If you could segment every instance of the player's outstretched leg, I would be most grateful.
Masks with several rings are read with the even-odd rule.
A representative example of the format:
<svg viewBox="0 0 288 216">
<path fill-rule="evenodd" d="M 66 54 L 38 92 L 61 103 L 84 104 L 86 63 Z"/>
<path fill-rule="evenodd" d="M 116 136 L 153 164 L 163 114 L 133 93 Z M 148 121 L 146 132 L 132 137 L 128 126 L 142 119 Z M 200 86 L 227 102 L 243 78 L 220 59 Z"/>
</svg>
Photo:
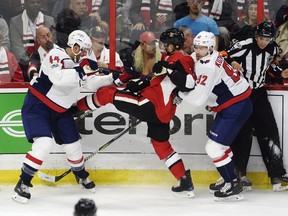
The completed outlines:
<svg viewBox="0 0 288 216">
<path fill-rule="evenodd" d="M 172 191 L 178 196 L 180 196 L 192 198 L 195 196 L 193 192 L 194 188 L 191 176 L 190 170 L 186 170 L 185 173 L 185 175 L 179 179 L 178 185 L 172 187 Z"/>
<path fill-rule="evenodd" d="M 29 191 L 29 187 L 33 187 L 34 186 L 30 183 L 24 183 L 22 179 L 20 179 L 16 185 L 14 189 L 15 193 L 12 197 L 12 199 L 18 202 L 23 203 L 27 203 L 28 201 L 31 197 L 31 195 Z"/>
<path fill-rule="evenodd" d="M 271 181 L 273 189 L 273 191 L 277 192 L 281 191 L 288 190 L 288 174 L 285 174 L 285 175 L 278 177 L 271 177 Z"/>
<path fill-rule="evenodd" d="M 231 182 L 225 182 L 224 186 L 218 191 L 215 191 L 214 193 L 215 199 L 216 201 L 231 200 L 240 200 L 244 199 L 243 194 L 242 195 L 243 189 L 240 181 L 241 180 L 235 179 Z"/>
</svg>

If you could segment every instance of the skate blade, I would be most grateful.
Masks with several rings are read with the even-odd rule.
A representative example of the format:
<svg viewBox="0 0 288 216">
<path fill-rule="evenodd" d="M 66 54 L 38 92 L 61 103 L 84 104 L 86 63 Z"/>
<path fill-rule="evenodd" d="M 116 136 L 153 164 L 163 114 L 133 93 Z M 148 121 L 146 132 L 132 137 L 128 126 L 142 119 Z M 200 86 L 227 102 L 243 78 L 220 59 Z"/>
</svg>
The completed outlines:
<svg viewBox="0 0 288 216">
<path fill-rule="evenodd" d="M 86 189 L 84 186 L 80 185 L 80 187 L 84 190 L 88 191 L 92 193 L 95 193 L 96 192 L 96 188 L 95 187 L 90 189 Z"/>
<path fill-rule="evenodd" d="M 29 199 L 18 195 L 16 192 L 12 197 L 13 200 L 20 203 L 24 204 L 28 203 Z"/>
<path fill-rule="evenodd" d="M 241 186 L 243 187 L 243 191 L 247 192 L 252 191 L 252 186 Z"/>
<path fill-rule="evenodd" d="M 240 194 L 230 196 L 228 197 L 215 197 L 214 200 L 217 201 L 221 202 L 222 201 L 239 201 L 244 199 L 244 197 L 242 193 L 238 193 Z"/>
<path fill-rule="evenodd" d="M 282 187 L 281 183 L 276 183 L 278 184 L 273 184 L 273 191 L 275 192 L 279 192 L 288 190 L 288 185 L 283 185 Z"/>
<path fill-rule="evenodd" d="M 173 192 L 173 193 L 175 197 L 186 198 L 194 198 L 195 196 L 194 192 L 192 191 L 183 191 L 181 192 Z"/>
<path fill-rule="evenodd" d="M 212 194 L 214 194 L 217 190 L 211 190 L 210 188 L 209 192 Z M 220 190 L 218 190 L 218 191 L 219 191 Z"/>
</svg>

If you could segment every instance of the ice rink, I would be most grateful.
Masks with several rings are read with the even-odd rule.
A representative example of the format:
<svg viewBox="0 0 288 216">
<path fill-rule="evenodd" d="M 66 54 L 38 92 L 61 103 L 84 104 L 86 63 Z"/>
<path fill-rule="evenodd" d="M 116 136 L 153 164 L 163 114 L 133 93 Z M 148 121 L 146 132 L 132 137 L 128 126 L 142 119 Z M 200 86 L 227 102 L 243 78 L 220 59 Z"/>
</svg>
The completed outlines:
<svg viewBox="0 0 288 216">
<path fill-rule="evenodd" d="M 241 201 L 219 202 L 214 201 L 213 196 L 205 187 L 195 189 L 195 198 L 190 199 L 176 197 L 170 192 L 170 188 L 166 186 L 134 186 L 101 185 L 97 185 L 96 193 L 93 194 L 87 191 L 82 190 L 76 185 L 62 185 L 56 186 L 36 185 L 30 189 L 32 197 L 29 203 L 25 204 L 21 204 L 14 201 L 11 198 L 14 186 L 8 186 L 0 186 L 0 215 L 7 216 L 32 216 L 36 215 L 47 216 L 68 216 L 73 215 L 73 209 L 76 202 L 81 198 L 88 198 L 94 200 L 98 209 L 97 215 L 100 216 L 192 216 L 244 216 L 269 216 L 273 215 L 282 216 L 286 216 L 288 211 L 288 202 L 287 204 L 288 191 L 278 192 L 273 192 L 270 190 L 256 189 L 250 192 L 244 192 L 245 199 Z"/>
</svg>

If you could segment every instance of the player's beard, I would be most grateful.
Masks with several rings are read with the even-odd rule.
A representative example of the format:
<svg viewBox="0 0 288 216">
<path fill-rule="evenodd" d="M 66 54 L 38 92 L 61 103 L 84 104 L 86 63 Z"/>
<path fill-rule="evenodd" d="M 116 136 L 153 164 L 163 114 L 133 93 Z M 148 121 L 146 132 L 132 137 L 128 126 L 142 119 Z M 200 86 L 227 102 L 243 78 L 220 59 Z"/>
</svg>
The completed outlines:
<svg viewBox="0 0 288 216">
<path fill-rule="evenodd" d="M 53 42 L 49 41 L 47 41 L 45 45 L 46 47 L 46 51 L 51 51 L 49 50 L 53 49 L 54 45 Z"/>
</svg>

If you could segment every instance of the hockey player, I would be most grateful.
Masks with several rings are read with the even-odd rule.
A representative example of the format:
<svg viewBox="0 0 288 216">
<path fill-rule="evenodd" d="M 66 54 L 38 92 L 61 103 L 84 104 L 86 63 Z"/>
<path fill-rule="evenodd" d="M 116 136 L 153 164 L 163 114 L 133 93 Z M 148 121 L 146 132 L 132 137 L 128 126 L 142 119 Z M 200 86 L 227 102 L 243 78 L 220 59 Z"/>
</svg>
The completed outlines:
<svg viewBox="0 0 288 216">
<path fill-rule="evenodd" d="M 130 91 L 117 90 L 117 87 L 104 87 L 99 89 L 92 95 L 90 95 L 82 99 L 78 103 L 78 108 L 81 110 L 93 110 L 110 103 L 115 105 L 114 106 L 119 110 L 135 117 L 142 121 L 147 122 L 148 130 L 147 136 L 151 138 L 151 142 L 159 159 L 164 161 L 170 171 L 179 182 L 177 186 L 172 186 L 172 191 L 177 193 L 176 195 L 187 197 L 194 197 L 193 189 L 194 189 L 191 177 L 190 170 L 185 170 L 184 164 L 179 154 L 174 150 L 169 141 L 169 123 L 175 114 L 176 106 L 173 102 L 173 96 L 171 93 L 175 86 L 171 81 L 169 77 L 165 75 L 153 76 L 153 72 L 139 80 L 141 82 L 128 82 L 127 87 Z M 182 52 L 184 37 L 183 33 L 177 29 L 169 29 L 161 34 L 160 39 L 164 44 L 167 54 L 162 57 L 169 63 L 173 64 L 179 60 L 183 68 L 183 72 L 187 74 L 194 74 L 194 63 L 192 58 Z"/>
<path fill-rule="evenodd" d="M 89 174 L 85 169 L 84 164 L 84 158 L 82 153 L 79 134 L 71 112 L 69 109 L 79 96 L 80 92 L 80 84 L 87 76 L 83 68 L 88 67 L 94 70 L 98 68 L 97 63 L 84 58 L 79 64 L 79 58 L 91 52 L 91 41 L 88 35 L 84 31 L 76 30 L 69 35 L 68 42 L 69 47 L 64 50 L 59 48 L 51 50 L 43 60 L 39 76 L 32 79 L 22 108 L 22 117 L 25 133 L 28 141 L 32 143 L 32 150 L 26 154 L 21 171 L 20 179 L 17 184 L 14 190 L 16 193 L 12 198 L 16 201 L 26 204 L 31 197 L 28 187 L 32 187 L 31 181 L 45 159 L 49 154 L 54 140 L 63 147 L 69 164 L 79 184 L 85 188 L 95 192 L 95 183 L 88 178 Z"/>
<path fill-rule="evenodd" d="M 225 181 L 225 184 L 219 190 L 214 193 L 215 200 L 234 199 L 239 200 L 243 199 L 242 191 L 242 187 L 234 172 L 234 168 L 232 160 L 232 152 L 229 146 L 243 125 L 250 115 L 252 110 L 252 106 L 249 97 L 251 90 L 246 80 L 224 60 L 214 48 L 216 43 L 214 33 L 202 31 L 194 39 L 194 51 L 193 56 L 196 60 L 195 67 L 195 71 L 197 78 L 194 89 L 188 92 L 178 92 L 178 96 L 194 106 L 198 106 L 206 104 L 210 110 L 216 112 L 215 119 L 208 135 L 208 140 L 206 144 L 205 149 L 208 155 L 212 160 L 218 171 Z M 183 77 L 184 74 L 176 70 L 167 69 L 167 73 L 171 73 L 170 77 L 172 81 L 177 77 Z M 188 82 L 190 87 L 194 79 L 190 75 L 186 75 L 186 80 L 181 84 L 187 86 Z"/>
<path fill-rule="evenodd" d="M 231 147 L 234 153 L 234 164 L 243 182 L 247 185 L 253 186 L 246 176 L 246 172 L 252 143 L 252 132 L 254 131 L 257 138 L 262 155 L 263 160 L 268 171 L 268 175 L 271 179 L 272 186 L 274 191 L 281 191 L 287 189 L 286 187 L 282 187 L 282 183 L 288 182 L 288 175 L 283 164 L 283 156 L 280 143 L 279 133 L 271 105 L 268 99 L 267 92 L 264 86 L 266 81 L 266 75 L 268 71 L 275 77 L 279 79 L 288 78 L 288 69 L 282 70 L 275 60 L 279 53 L 279 48 L 274 39 L 276 32 L 276 30 L 273 23 L 269 21 L 264 21 L 256 26 L 255 35 L 256 37 L 241 41 L 233 45 L 228 51 L 227 61 L 236 69 L 240 70 L 248 81 L 252 90 L 250 98 L 253 104 L 253 111 L 251 116 L 242 128 L 232 144 Z"/>
</svg>

